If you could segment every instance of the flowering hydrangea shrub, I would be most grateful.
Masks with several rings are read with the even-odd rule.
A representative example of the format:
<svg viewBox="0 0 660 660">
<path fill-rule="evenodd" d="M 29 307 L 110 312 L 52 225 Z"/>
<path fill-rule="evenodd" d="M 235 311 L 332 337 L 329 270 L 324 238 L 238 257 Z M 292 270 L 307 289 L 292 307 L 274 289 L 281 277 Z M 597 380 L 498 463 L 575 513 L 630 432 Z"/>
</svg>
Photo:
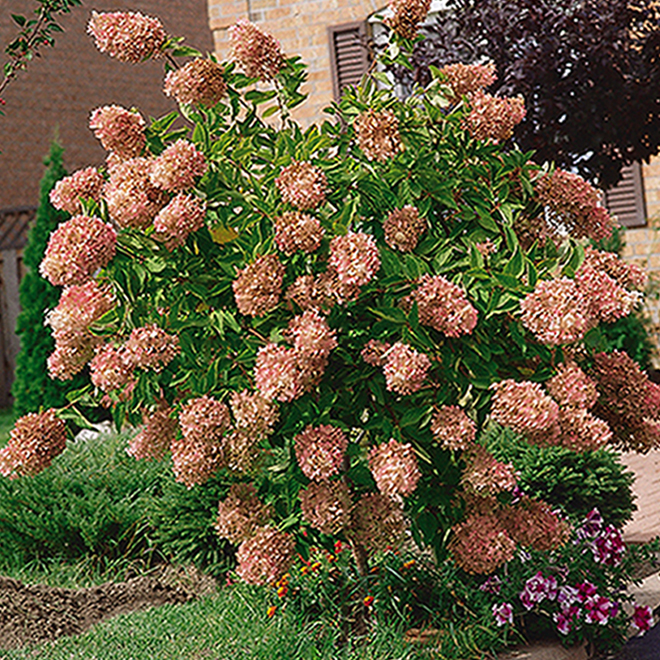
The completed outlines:
<svg viewBox="0 0 660 660">
<path fill-rule="evenodd" d="M 496 74 L 492 65 L 438 69 L 431 84 L 402 101 L 378 74 L 346 92 L 318 123 L 304 130 L 291 115 L 304 98 L 305 65 L 260 28 L 244 20 L 228 31 L 232 57 L 223 63 L 183 46 L 155 19 L 131 13 L 93 14 L 89 29 L 101 50 L 126 63 L 157 57 L 166 62 L 165 93 L 180 102 L 179 111 L 147 123 L 138 112 L 111 105 L 93 111 L 89 125 L 108 153 L 105 166 L 75 175 L 54 194 L 55 201 L 74 215 L 54 232 L 40 271 L 64 289 L 60 305 L 48 316 L 57 344 L 48 366 L 55 377 L 67 378 L 89 365 L 91 384 L 75 396 L 107 404 L 117 422 L 144 426 L 128 449 L 138 460 L 170 456 L 177 481 L 198 489 L 215 473 L 236 486 L 219 510 L 218 530 L 239 544 L 237 573 L 250 583 L 279 580 L 293 557 L 313 543 L 345 542 L 363 574 L 374 555 L 409 538 L 453 559 L 468 574 L 492 573 L 522 550 L 546 552 L 566 545 L 569 526 L 543 503 L 517 494 L 515 472 L 478 444 L 479 433 L 491 420 L 523 434 L 529 442 L 591 450 L 610 442 L 647 449 L 660 443 L 660 393 L 618 353 L 603 353 L 598 328 L 629 313 L 641 301 L 644 273 L 584 244 L 609 232 L 612 222 L 590 183 L 533 161 L 509 141 L 513 126 L 524 117 L 524 100 L 489 96 L 485 90 Z M 406 61 L 416 28 L 430 6 L 428 0 L 391 1 L 392 44 L 384 57 Z M 34 439 L 32 418 L 20 421 L 13 452 Z M 618 556 L 614 535 L 598 550 L 606 566 Z M 508 609 L 498 608 L 499 621 L 509 621 Z"/>
</svg>

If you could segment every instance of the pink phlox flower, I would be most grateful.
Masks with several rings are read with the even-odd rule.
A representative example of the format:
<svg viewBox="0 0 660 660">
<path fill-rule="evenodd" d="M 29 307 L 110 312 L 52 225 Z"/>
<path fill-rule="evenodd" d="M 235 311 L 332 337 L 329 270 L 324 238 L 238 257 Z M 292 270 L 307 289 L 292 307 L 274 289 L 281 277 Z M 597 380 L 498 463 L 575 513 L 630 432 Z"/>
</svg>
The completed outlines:
<svg viewBox="0 0 660 660">
<path fill-rule="evenodd" d="M 558 591 L 556 579 L 552 576 L 545 578 L 540 570 L 536 575 L 526 581 L 523 590 L 519 596 L 522 603 L 526 610 L 531 610 L 537 604 L 547 599 L 552 601 L 557 597 Z"/>
<path fill-rule="evenodd" d="M 573 627 L 577 624 L 582 611 L 580 607 L 576 605 L 571 605 L 553 614 L 553 620 L 556 624 L 557 630 L 561 635 L 568 635 Z"/>
<path fill-rule="evenodd" d="M 499 627 L 513 623 L 513 606 L 509 603 L 505 602 L 500 604 L 493 604 L 492 609 L 496 624 Z"/>
<path fill-rule="evenodd" d="M 618 566 L 621 562 L 625 553 L 625 545 L 620 531 L 612 525 L 608 525 L 602 531 L 594 540 L 592 547 L 594 558 L 597 562 L 611 566 Z"/>
<path fill-rule="evenodd" d="M 649 630 L 654 624 L 653 609 L 649 606 L 641 606 L 635 603 L 634 610 L 632 619 L 634 627 L 638 630 L 638 634 L 642 635 Z"/>
<path fill-rule="evenodd" d="M 603 596 L 595 595 L 585 600 L 584 607 L 586 611 L 585 620 L 588 623 L 594 623 L 602 626 L 607 625 L 611 617 L 615 616 L 618 611 L 618 604 L 614 603 Z"/>
</svg>

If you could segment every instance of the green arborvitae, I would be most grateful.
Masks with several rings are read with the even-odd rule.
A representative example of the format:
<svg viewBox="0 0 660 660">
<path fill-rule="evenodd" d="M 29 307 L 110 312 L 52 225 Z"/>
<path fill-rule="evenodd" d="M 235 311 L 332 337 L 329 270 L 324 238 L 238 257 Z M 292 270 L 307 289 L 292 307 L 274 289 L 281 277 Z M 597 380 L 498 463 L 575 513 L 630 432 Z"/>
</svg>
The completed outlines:
<svg viewBox="0 0 660 660">
<path fill-rule="evenodd" d="M 78 378 L 65 382 L 49 379 L 46 362 L 54 347 L 50 329 L 43 324 L 46 311 L 55 307 L 59 299 L 60 289 L 53 286 L 39 275 L 39 265 L 42 259 L 51 233 L 60 223 L 68 218 L 68 214 L 54 209 L 49 200 L 49 193 L 58 181 L 67 174 L 63 164 L 63 148 L 54 141 L 44 162 L 47 168 L 40 184 L 40 199 L 35 221 L 29 232 L 28 241 L 24 252 L 23 261 L 27 271 L 21 282 L 19 293 L 21 309 L 17 322 L 16 331 L 20 338 L 21 349 L 17 359 L 15 379 L 12 389 L 15 411 L 20 415 L 38 410 L 41 406 L 46 408 L 61 406 L 65 401 L 65 392 L 82 385 Z"/>
</svg>

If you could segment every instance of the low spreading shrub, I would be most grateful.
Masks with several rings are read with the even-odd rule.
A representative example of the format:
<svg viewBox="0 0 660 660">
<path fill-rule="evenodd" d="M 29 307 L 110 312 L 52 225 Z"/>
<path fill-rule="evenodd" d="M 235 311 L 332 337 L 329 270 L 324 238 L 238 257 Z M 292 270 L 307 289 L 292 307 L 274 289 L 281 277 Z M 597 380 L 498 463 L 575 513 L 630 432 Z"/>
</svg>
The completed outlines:
<svg viewBox="0 0 660 660">
<path fill-rule="evenodd" d="M 594 507 L 600 511 L 606 523 L 620 528 L 631 519 L 636 508 L 632 486 L 636 476 L 622 464 L 617 453 L 607 449 L 582 453 L 559 447 L 542 447 L 531 445 L 510 429 L 492 425 L 483 435 L 481 440 L 497 459 L 505 463 L 511 463 L 518 473 L 518 485 L 526 494 L 543 500 L 562 511 L 573 520 L 583 519 Z"/>
</svg>

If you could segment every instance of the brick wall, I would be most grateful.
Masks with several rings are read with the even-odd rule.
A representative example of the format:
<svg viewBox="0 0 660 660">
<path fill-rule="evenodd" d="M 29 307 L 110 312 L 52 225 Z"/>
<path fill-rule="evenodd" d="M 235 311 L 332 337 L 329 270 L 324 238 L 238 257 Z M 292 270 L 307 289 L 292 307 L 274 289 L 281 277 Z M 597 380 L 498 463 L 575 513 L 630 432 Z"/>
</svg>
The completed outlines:
<svg viewBox="0 0 660 660">
<path fill-rule="evenodd" d="M 300 55 L 309 66 L 309 79 L 303 90 L 311 95 L 308 102 L 296 110 L 294 117 L 302 123 L 310 123 L 323 117 L 322 110 L 333 98 L 327 30 L 329 26 L 363 20 L 386 4 L 384 0 L 209 0 L 209 15 L 217 54 L 223 59 L 227 57 L 227 28 L 241 18 L 252 20 L 279 39 L 285 52 L 290 55 Z"/>
<path fill-rule="evenodd" d="M 66 32 L 55 35 L 56 45 L 54 49 L 44 49 L 42 57 L 32 62 L 8 88 L 5 94 L 5 117 L 0 117 L 0 208 L 37 205 L 38 199 L 38 185 L 43 172 L 42 160 L 49 150 L 49 144 L 56 130 L 65 149 L 65 164 L 70 171 L 92 164 L 102 164 L 105 153 L 87 127 L 90 111 L 96 107 L 112 103 L 139 108 L 145 117 L 162 115 L 176 107 L 162 93 L 163 64 L 152 62 L 134 65 L 119 62 L 99 53 L 86 33 L 86 25 L 92 8 L 98 11 L 133 10 L 160 17 L 169 33 L 186 37 L 187 42 L 205 52 L 213 51 L 213 41 L 208 22 L 207 0 L 95 0 L 74 8 L 71 14 L 63 16 L 60 22 Z M 31 0 L 8 0 L 0 4 L 0 43 L 4 45 L 17 31 L 11 23 L 10 12 L 26 15 L 34 10 L 36 3 Z"/>
</svg>

